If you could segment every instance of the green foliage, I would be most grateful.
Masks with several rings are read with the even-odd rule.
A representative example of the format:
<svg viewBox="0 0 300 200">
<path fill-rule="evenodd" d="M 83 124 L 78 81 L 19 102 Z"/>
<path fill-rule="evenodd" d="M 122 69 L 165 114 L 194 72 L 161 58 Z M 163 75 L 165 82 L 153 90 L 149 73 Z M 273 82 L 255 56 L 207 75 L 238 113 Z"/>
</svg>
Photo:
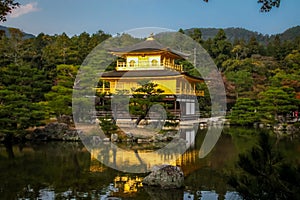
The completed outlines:
<svg viewBox="0 0 300 200">
<path fill-rule="evenodd" d="M 253 80 L 250 72 L 249 72 L 245 70 L 240 70 L 236 72 L 228 72 L 226 75 L 227 79 L 235 84 L 235 89 L 237 99 L 240 96 L 245 96 L 245 93 L 251 91 L 253 84 Z"/>
<path fill-rule="evenodd" d="M 245 45 L 244 41 L 242 40 L 240 41 L 236 41 L 234 45 L 233 43 L 233 47 L 231 51 L 231 52 L 237 61 L 238 60 L 244 58 L 246 58 L 248 55 L 249 50 Z"/>
<path fill-rule="evenodd" d="M 227 94 L 229 107 L 234 106 L 236 99 L 238 103 L 235 108 L 240 106 L 238 98 L 249 98 L 254 99 L 259 97 L 257 113 L 264 113 L 263 119 L 272 122 L 279 116 L 298 109 L 298 102 L 295 97 L 300 94 L 300 53 L 300 38 L 297 34 L 299 27 L 294 27 L 277 36 L 269 36 L 256 33 L 239 28 L 230 28 L 222 30 L 197 28 L 188 30 L 180 30 L 181 33 L 185 33 L 204 46 L 213 58 L 222 73 Z M 104 63 L 108 54 L 102 57 L 95 51 L 89 54 L 98 44 L 112 36 L 100 30 L 94 34 L 84 33 L 70 37 L 65 34 L 51 36 L 41 33 L 36 38 L 24 39 L 24 32 L 10 27 L 9 34 L 0 33 L 0 70 L 1 74 L 0 85 L 5 105 L 17 106 L 22 107 L 16 99 L 22 99 L 37 108 L 56 116 L 59 118 L 63 115 L 71 115 L 71 103 L 73 83 L 77 69 L 71 69 L 81 64 L 86 74 L 75 86 L 86 89 L 85 83 L 98 80 L 91 80 L 92 75 L 96 73 L 95 68 Z M 155 91 L 159 94 L 152 97 L 136 93 L 131 102 L 131 108 L 130 112 L 134 115 L 142 117 L 150 105 L 150 100 L 167 107 L 161 104 L 161 92 Z M 115 47 L 124 47 L 141 40 L 124 34 L 114 40 L 113 44 L 106 44 Z M 205 97 L 199 99 L 200 110 L 205 112 L 206 116 L 210 116 L 210 96 L 206 86 L 196 86 L 205 90 Z M 109 111 L 114 108 L 109 108 L 110 102 L 100 95 L 96 103 L 97 109 Z M 198 72 L 191 63 L 184 60 L 175 61 L 184 65 L 184 70 L 191 75 L 199 76 Z M 91 61 L 88 66 L 83 61 L 88 54 Z M 111 65 L 103 70 L 113 70 L 116 64 L 111 62 Z M 171 43 L 173 38 L 161 38 Z M 278 91 L 271 96 L 269 90 L 274 90 Z M 37 124 L 33 119 L 32 126 Z M 17 96 L 12 97 L 11 91 Z M 33 112 L 36 108 L 30 108 Z M 114 102 L 120 104 L 123 102 Z"/>
<path fill-rule="evenodd" d="M 254 60 L 252 59 L 247 58 L 242 60 L 238 60 L 228 59 L 227 61 L 223 62 L 222 67 L 227 80 L 233 83 L 235 87 L 235 92 L 237 97 L 251 97 L 256 96 L 256 93 L 261 92 L 257 90 L 263 90 L 262 86 L 266 84 L 267 69 L 261 61 Z"/>
<path fill-rule="evenodd" d="M 256 111 L 258 110 L 258 106 L 257 102 L 249 98 L 238 98 L 238 99 L 231 112 L 229 116 L 230 121 L 232 124 L 244 126 L 248 126 L 252 125 L 260 120 L 260 114 Z"/>
<path fill-rule="evenodd" d="M 270 87 L 269 89 L 264 92 L 260 93 L 259 97 L 260 109 L 259 107 L 260 112 L 264 114 L 263 118 L 271 122 L 280 121 L 286 122 L 286 115 L 290 112 L 298 109 L 299 102 L 300 101 L 295 98 L 295 93 L 293 89 L 291 88 L 274 88 Z M 280 116 L 278 115 L 282 115 L 282 119 L 278 117 Z"/>
<path fill-rule="evenodd" d="M 202 33 L 200 29 L 201 28 L 197 28 L 193 29 L 193 32 L 189 34 L 190 37 L 197 42 L 201 44 L 203 42 L 202 39 Z"/>
<path fill-rule="evenodd" d="M 19 64 L 24 64 L 22 59 L 24 56 L 25 51 L 24 51 L 23 47 L 24 45 L 23 35 L 24 37 L 23 31 L 22 33 L 19 29 L 13 28 L 8 28 L 8 31 L 10 35 L 10 38 L 4 37 L 0 41 L 0 45 L 1 57 L 4 59 L 0 61 L 0 62 L 2 66 L 11 64 L 12 63 L 16 65 Z"/>
<path fill-rule="evenodd" d="M 11 13 L 11 11 L 19 6 L 19 3 L 14 1 L 15 0 L 0 0 L 0 21 L 2 22 L 6 21 L 6 15 L 9 15 L 7 14 Z"/>
<path fill-rule="evenodd" d="M 279 34 L 281 40 L 288 41 L 288 40 L 291 41 L 298 37 L 299 37 L 300 26 L 297 26 L 290 28 L 284 31 L 283 33 Z"/>
<path fill-rule="evenodd" d="M 46 65 L 53 68 L 57 65 L 62 64 L 72 64 L 76 63 L 76 53 L 77 55 L 76 49 L 72 48 L 71 42 L 72 42 L 68 36 L 64 33 L 60 35 L 55 36 L 53 43 L 50 44 L 43 48 L 43 60 L 45 64 Z"/>
<path fill-rule="evenodd" d="M 218 68 L 220 69 L 223 62 L 228 59 L 230 58 L 231 52 L 232 47 L 231 44 L 227 39 L 225 31 L 222 29 L 221 28 L 214 38 L 211 43 L 207 50 L 214 60 Z"/>
<path fill-rule="evenodd" d="M 280 2 L 282 1 L 278 0 L 258 0 L 257 2 L 262 4 L 260 11 L 263 12 L 268 12 L 274 7 L 278 7 L 280 6 Z"/>
<path fill-rule="evenodd" d="M 276 35 L 275 37 L 271 39 L 267 47 L 267 52 L 270 56 L 271 55 L 278 60 L 281 60 L 285 58 L 287 54 L 291 51 L 291 47 L 294 46 L 288 41 L 282 42 L 279 35 Z"/>
<path fill-rule="evenodd" d="M 0 100 L 1 104 L 0 109 L 0 128 L 1 126 L 0 132 L 3 133 L 10 134 L 19 133 L 30 127 L 37 125 L 41 125 L 41 122 L 44 118 L 44 114 L 43 110 L 39 104 L 31 102 L 24 94 L 21 94 L 16 91 L 8 89 L 0 90 Z"/>
<path fill-rule="evenodd" d="M 210 93 L 206 84 L 204 83 L 199 83 L 201 84 L 197 84 L 196 87 L 197 90 L 203 90 L 204 92 L 204 96 L 202 97 L 198 97 L 198 101 L 200 114 L 201 117 L 206 118 L 211 116 L 211 102 Z"/>
<path fill-rule="evenodd" d="M 46 99 L 48 102 L 48 107 L 50 111 L 50 113 L 53 113 L 59 121 L 61 120 L 63 115 L 67 115 L 70 116 L 72 112 L 72 96 L 73 86 L 76 75 L 78 68 L 78 67 L 71 65 L 59 65 L 56 70 L 57 76 L 56 83 L 53 87 L 52 85 L 51 91 L 46 94 L 45 95 Z"/>
<path fill-rule="evenodd" d="M 44 85 L 42 84 L 45 79 L 45 77 L 35 69 L 33 69 L 28 66 L 17 66 L 12 64 L 11 66 L 5 67 L 0 68 L 0 132 L 4 133 L 8 136 L 17 134 L 21 133 L 26 129 L 34 126 L 41 125 L 41 121 L 45 118 L 44 114 L 44 110 L 38 102 L 44 98 L 40 94 L 47 83 Z"/>
<path fill-rule="evenodd" d="M 286 56 L 284 60 L 287 66 L 288 70 L 292 73 L 297 73 L 299 76 L 300 68 L 300 54 L 299 50 L 293 50 L 291 53 Z"/>
<path fill-rule="evenodd" d="M 259 0 L 256 2 L 262 4 L 260 10 L 262 12 L 268 12 L 274 7 L 279 7 L 280 5 L 280 0 Z M 208 2 L 208 0 L 204 0 L 202 1 Z"/>
<path fill-rule="evenodd" d="M 202 77 L 201 76 L 199 72 L 195 67 L 193 64 L 188 61 L 184 59 L 180 60 L 178 60 L 177 59 L 176 64 L 179 64 L 183 66 L 183 70 L 187 73 L 192 76 L 198 77 Z"/>
<path fill-rule="evenodd" d="M 271 86 L 280 88 L 281 87 L 287 87 L 292 88 L 296 91 L 300 91 L 300 74 L 296 73 L 287 73 L 286 71 L 278 69 L 274 71 L 275 73 L 276 74 L 271 77 L 270 78 L 270 84 Z"/>
<path fill-rule="evenodd" d="M 152 106 L 156 104 L 162 104 L 162 101 L 164 97 L 163 93 L 164 91 L 156 87 L 159 85 L 148 81 L 141 83 L 141 87 L 138 88 L 133 90 L 134 94 L 131 96 L 133 96 L 130 100 L 130 104 L 129 109 L 131 114 L 137 117 L 136 124 L 137 126 L 144 119 L 145 119 Z"/>
<path fill-rule="evenodd" d="M 180 33 L 185 34 L 184 30 L 181 28 L 177 31 Z"/>
<path fill-rule="evenodd" d="M 177 127 L 179 124 L 179 122 L 176 118 L 176 116 L 169 112 L 167 112 L 167 120 L 165 122 L 164 126 L 167 127 Z"/>
<path fill-rule="evenodd" d="M 111 94 L 101 93 L 96 93 L 95 107 L 97 111 L 110 111 L 111 109 L 111 98 L 106 98 L 111 96 Z"/>
<path fill-rule="evenodd" d="M 110 117 L 107 115 L 105 117 L 101 117 L 99 118 L 100 122 L 99 124 L 101 128 L 101 129 L 104 133 L 105 135 L 110 137 L 111 135 L 112 134 L 116 132 L 118 128 L 118 126 L 116 124 L 115 120 L 114 120 Z"/>
<path fill-rule="evenodd" d="M 264 53 L 264 47 L 258 42 L 256 37 L 252 36 L 249 41 L 247 45 L 246 44 L 247 52 L 247 57 L 251 57 L 253 55 L 258 54 L 263 55 Z"/>
<path fill-rule="evenodd" d="M 253 147 L 251 150 L 244 154 L 240 154 L 235 171 L 229 176 L 228 183 L 235 188 L 244 199 L 255 200 L 284 199 L 299 199 L 299 184 L 296 182 L 300 180 L 300 171 L 288 162 L 285 161 L 282 154 L 274 147 L 268 134 L 261 133 L 259 138 L 258 145 Z"/>
</svg>

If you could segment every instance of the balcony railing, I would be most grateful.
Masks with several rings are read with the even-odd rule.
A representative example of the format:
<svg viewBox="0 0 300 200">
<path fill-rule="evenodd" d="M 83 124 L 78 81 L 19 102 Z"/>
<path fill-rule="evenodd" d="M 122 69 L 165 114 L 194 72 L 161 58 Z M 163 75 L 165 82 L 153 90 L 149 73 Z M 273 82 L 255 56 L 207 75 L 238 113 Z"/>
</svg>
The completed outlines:
<svg viewBox="0 0 300 200">
<path fill-rule="evenodd" d="M 165 62 L 160 63 L 160 65 L 158 64 L 154 65 L 150 62 L 148 61 L 144 61 L 133 64 L 131 64 L 124 62 L 117 61 L 117 65 L 116 68 L 118 71 L 127 70 L 145 70 L 162 69 L 168 69 L 175 70 L 181 72 L 183 72 L 183 66 L 181 65 Z"/>
<path fill-rule="evenodd" d="M 98 87 L 100 88 L 95 88 L 96 92 L 98 93 L 102 93 L 109 94 L 111 92 L 110 89 L 111 88 L 102 88 Z"/>
<path fill-rule="evenodd" d="M 191 95 L 200 96 L 204 96 L 204 90 L 199 90 L 187 89 L 183 89 L 177 88 L 176 90 L 176 94 L 179 95 Z"/>
<path fill-rule="evenodd" d="M 183 89 L 177 88 L 176 90 L 176 94 L 173 95 L 187 95 L 204 96 L 204 91 L 202 90 L 193 90 Z M 104 93 L 108 94 L 113 92 L 112 91 L 110 88 L 95 88 L 96 92 L 99 93 Z"/>
</svg>

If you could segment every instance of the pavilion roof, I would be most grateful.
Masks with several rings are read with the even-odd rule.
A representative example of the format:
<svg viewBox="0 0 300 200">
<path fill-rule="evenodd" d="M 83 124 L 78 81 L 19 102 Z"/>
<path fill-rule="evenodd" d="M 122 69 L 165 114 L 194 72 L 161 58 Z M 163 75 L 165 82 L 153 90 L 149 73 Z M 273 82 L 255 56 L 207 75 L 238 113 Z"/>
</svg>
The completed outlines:
<svg viewBox="0 0 300 200">
<path fill-rule="evenodd" d="M 144 52 L 142 53 L 149 52 L 167 52 L 172 54 L 177 57 L 182 58 L 186 58 L 190 55 L 165 46 L 160 43 L 151 36 L 150 37 L 146 39 L 146 40 L 124 48 L 121 48 L 111 49 L 110 52 L 117 55 L 122 55 L 131 53 L 135 53 Z"/>
<path fill-rule="evenodd" d="M 133 70 L 131 71 L 112 71 L 104 72 L 101 76 L 101 78 L 133 78 L 152 77 L 170 77 L 174 76 L 183 75 L 187 77 L 191 78 L 198 81 L 203 81 L 203 78 L 198 77 L 187 74 L 189 73 L 184 72 L 180 72 L 172 70 Z"/>
</svg>

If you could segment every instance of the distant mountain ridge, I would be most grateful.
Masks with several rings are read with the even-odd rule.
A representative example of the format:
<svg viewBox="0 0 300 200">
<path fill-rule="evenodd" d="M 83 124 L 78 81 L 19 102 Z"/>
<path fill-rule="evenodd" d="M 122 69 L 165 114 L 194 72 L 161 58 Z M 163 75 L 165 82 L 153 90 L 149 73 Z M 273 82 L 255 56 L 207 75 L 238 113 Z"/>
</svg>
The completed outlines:
<svg viewBox="0 0 300 200">
<path fill-rule="evenodd" d="M 292 40 L 300 36 L 300 26 L 297 26 L 290 28 L 283 32 L 284 33 L 278 34 L 281 40 Z"/>
<path fill-rule="evenodd" d="M 237 39 L 243 39 L 248 42 L 250 38 L 254 36 L 257 40 L 259 42 L 264 44 L 268 43 L 269 40 L 274 38 L 277 34 L 279 36 L 282 41 L 289 40 L 293 40 L 298 37 L 300 37 L 300 26 L 297 26 L 290 28 L 283 32 L 284 33 L 269 35 L 267 34 L 265 35 L 255 31 L 251 31 L 244 28 L 236 28 L 232 27 L 228 28 L 223 28 L 229 41 L 233 42 Z M 215 36 L 221 28 L 200 28 L 200 29 L 202 33 L 202 40 L 206 40 L 210 38 L 214 38 Z M 0 24 L 0 30 L 4 30 L 7 36 L 9 37 L 9 27 L 1 26 Z M 24 34 L 24 39 L 33 38 L 35 37 L 35 35 L 23 32 Z M 196 28 L 192 28 L 184 30 L 185 33 L 189 33 L 191 32 Z"/>
<path fill-rule="evenodd" d="M 9 28 L 10 28 L 12 27 L 1 26 L 0 24 L 0 30 L 6 31 L 5 32 L 6 36 L 9 37 L 10 36 L 9 32 Z M 24 34 L 23 40 L 24 39 L 34 38 L 35 36 L 35 35 L 27 33 L 26 33 L 22 31 Z"/>
<path fill-rule="evenodd" d="M 290 28 L 283 32 L 283 33 L 271 35 L 266 34 L 266 35 L 253 31 L 248 30 L 243 28 L 232 28 L 234 27 L 229 28 L 225 28 L 223 29 L 225 32 L 228 40 L 232 42 L 236 39 L 243 39 L 248 42 L 250 38 L 254 36 L 257 40 L 258 42 L 262 43 L 266 43 L 271 39 L 278 35 L 282 41 L 289 40 L 293 40 L 297 37 L 300 37 L 300 26 L 296 26 L 291 28 Z M 214 38 L 215 36 L 221 28 L 200 28 L 202 35 L 203 40 L 206 40 L 210 38 Z M 192 29 L 186 29 L 185 32 L 188 33 L 192 32 L 195 28 L 190 28 Z"/>
</svg>

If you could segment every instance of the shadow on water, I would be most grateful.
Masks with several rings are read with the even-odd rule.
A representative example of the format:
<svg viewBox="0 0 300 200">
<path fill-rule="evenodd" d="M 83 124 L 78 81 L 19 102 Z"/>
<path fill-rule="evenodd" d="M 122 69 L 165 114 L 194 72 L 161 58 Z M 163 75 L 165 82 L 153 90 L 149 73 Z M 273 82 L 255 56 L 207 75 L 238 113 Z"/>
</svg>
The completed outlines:
<svg viewBox="0 0 300 200">
<path fill-rule="evenodd" d="M 199 152 L 203 147 L 207 130 L 198 130 L 197 134 L 191 130 L 187 129 L 180 132 L 180 137 L 186 140 L 186 144 L 192 146 L 182 155 L 175 155 L 177 152 L 171 152 L 170 155 L 160 155 L 153 160 L 152 164 L 158 163 L 162 163 L 172 157 L 178 158 L 172 164 L 180 166 L 183 170 L 185 175 L 185 188 L 177 190 L 160 190 L 157 188 L 143 187 L 142 180 L 148 174 L 137 174 L 121 172 L 108 167 L 99 162 L 97 159 L 107 159 L 106 162 L 112 162 L 116 165 L 123 163 L 125 157 L 124 152 L 121 157 L 117 151 L 113 151 L 109 154 L 111 158 L 101 158 L 101 151 L 110 151 L 104 144 L 100 149 L 94 149 L 91 153 L 80 143 L 70 143 L 56 142 L 33 144 L 26 144 L 22 146 L 13 146 L 9 148 L 0 145 L 0 195 L 2 199 L 65 199 L 69 198 L 80 199 L 105 199 L 111 196 L 121 199 L 234 199 L 241 199 L 226 183 L 224 172 L 232 168 L 237 158 L 238 153 L 243 152 L 251 147 L 255 142 L 255 137 L 250 135 L 256 135 L 255 130 L 247 130 L 225 129 L 213 148 L 203 158 L 199 157 Z M 139 147 L 138 150 L 127 151 L 133 160 L 127 160 L 127 164 L 133 168 L 136 167 L 148 168 L 152 166 L 148 161 L 141 157 L 143 150 Z M 299 155 L 300 147 L 300 142 L 297 140 L 290 141 L 282 140 L 279 146 L 290 156 L 295 156 Z M 236 133 L 236 132 L 248 131 L 245 135 Z M 191 139 L 195 136 L 195 140 Z"/>
</svg>

